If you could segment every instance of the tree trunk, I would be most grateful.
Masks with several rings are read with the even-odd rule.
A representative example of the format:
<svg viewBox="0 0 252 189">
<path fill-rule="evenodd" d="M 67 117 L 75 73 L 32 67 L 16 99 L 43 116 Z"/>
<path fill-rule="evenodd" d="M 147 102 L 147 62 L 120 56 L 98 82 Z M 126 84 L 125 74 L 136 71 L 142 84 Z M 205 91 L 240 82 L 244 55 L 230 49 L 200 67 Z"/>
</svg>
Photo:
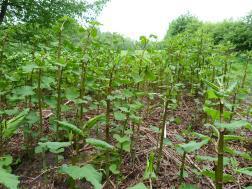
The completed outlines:
<svg viewBox="0 0 252 189">
<path fill-rule="evenodd" d="M 8 0 L 3 0 L 1 7 L 0 18 L 0 25 L 1 25 L 3 21 L 7 11 L 8 4 Z"/>
</svg>

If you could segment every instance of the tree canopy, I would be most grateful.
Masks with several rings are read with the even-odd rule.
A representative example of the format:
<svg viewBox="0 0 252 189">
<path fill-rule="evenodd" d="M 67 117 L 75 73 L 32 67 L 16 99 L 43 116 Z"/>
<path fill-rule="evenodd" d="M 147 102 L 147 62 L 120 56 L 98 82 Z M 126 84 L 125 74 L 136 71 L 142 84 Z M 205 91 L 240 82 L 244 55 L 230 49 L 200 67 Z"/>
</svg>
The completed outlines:
<svg viewBox="0 0 252 189">
<path fill-rule="evenodd" d="M 92 18 L 95 14 L 99 12 L 108 0 L 96 0 L 91 3 L 86 0 L 28 0 L 0 0 L 0 24 L 5 23 L 20 23 L 18 22 L 27 23 L 39 23 L 43 25 L 50 25 L 63 16 L 76 17 Z"/>
</svg>

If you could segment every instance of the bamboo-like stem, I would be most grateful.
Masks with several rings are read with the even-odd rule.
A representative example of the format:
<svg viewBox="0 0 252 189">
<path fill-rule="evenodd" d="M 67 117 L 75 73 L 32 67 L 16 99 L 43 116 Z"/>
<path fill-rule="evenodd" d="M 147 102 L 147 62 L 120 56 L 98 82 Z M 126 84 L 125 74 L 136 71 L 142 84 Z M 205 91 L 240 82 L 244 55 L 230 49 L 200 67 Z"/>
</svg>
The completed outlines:
<svg viewBox="0 0 252 189">
<path fill-rule="evenodd" d="M 108 144 L 110 141 L 110 117 L 111 105 L 111 101 L 108 97 L 111 95 L 112 91 L 112 86 L 113 76 L 115 68 L 115 64 L 114 64 L 111 70 L 109 78 L 109 82 L 107 90 L 106 103 L 106 121 L 105 136 L 105 140 Z M 109 175 L 109 165 L 107 165 L 106 170 L 106 177 L 108 181 Z M 106 162 L 108 162 L 110 158 L 109 152 L 107 152 L 106 155 Z"/>
<path fill-rule="evenodd" d="M 39 128 L 40 131 L 39 131 L 42 136 L 43 128 L 43 122 L 42 107 L 42 96 L 41 81 L 42 70 L 40 67 L 38 70 L 38 78 L 37 93 L 38 101 L 39 117 L 39 126 L 40 130 Z"/>
<path fill-rule="evenodd" d="M 186 156 L 186 152 L 184 151 L 183 153 L 181 166 L 180 169 L 180 176 L 179 181 L 181 185 L 184 180 L 184 172 L 185 164 Z"/>
<path fill-rule="evenodd" d="M 244 88 L 246 80 L 248 67 L 249 60 L 247 60 L 245 66 L 244 71 L 243 80 L 242 78 L 241 88 Z"/>
<path fill-rule="evenodd" d="M 215 172 L 216 185 L 216 189 L 222 189 L 223 187 L 223 174 L 224 166 L 223 162 L 224 156 L 224 136 L 225 130 L 223 129 L 221 129 L 219 133 L 218 144 L 218 149 L 217 147 L 218 153 L 218 157 L 217 164 Z M 220 124 L 222 123 L 223 119 L 223 114 L 224 106 L 223 102 L 220 101 Z"/>
<path fill-rule="evenodd" d="M 58 79 L 57 86 L 57 100 L 56 115 L 56 119 L 59 121 L 61 121 L 61 85 L 62 79 L 63 69 L 59 64 L 57 72 L 57 81 Z M 58 46 L 57 57 L 58 61 L 60 61 L 61 55 L 62 38 L 62 32 L 63 24 L 59 32 L 58 41 Z M 56 132 L 57 140 L 59 137 L 59 122 L 57 122 L 56 125 Z"/>
<path fill-rule="evenodd" d="M 161 132 L 160 143 L 158 152 L 157 167 L 157 171 L 159 170 L 160 166 L 161 156 L 162 158 L 163 143 L 164 137 L 165 127 L 168 109 L 168 98 L 166 98 L 165 101 L 164 106 L 164 110 L 163 117 L 161 125 Z"/>
</svg>

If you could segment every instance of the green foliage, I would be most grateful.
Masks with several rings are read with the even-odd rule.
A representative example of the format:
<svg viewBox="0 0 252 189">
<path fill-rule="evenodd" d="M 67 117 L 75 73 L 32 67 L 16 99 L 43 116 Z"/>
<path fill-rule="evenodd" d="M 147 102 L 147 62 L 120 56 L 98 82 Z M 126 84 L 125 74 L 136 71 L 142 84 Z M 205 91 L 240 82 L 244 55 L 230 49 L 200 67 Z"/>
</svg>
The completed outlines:
<svg viewBox="0 0 252 189">
<path fill-rule="evenodd" d="M 144 176 L 143 176 L 145 180 L 151 179 L 155 180 L 157 177 L 155 173 L 154 164 L 154 159 L 155 157 L 153 152 L 151 152 L 147 160 L 146 168 L 145 169 Z"/>
<path fill-rule="evenodd" d="M 85 0 L 79 1 L 73 0 L 75 1 L 59 0 L 52 1 L 46 0 L 37 1 L 29 0 L 15 0 L 10 2 L 3 0 L 3 3 L 6 2 L 7 9 L 6 13 L 3 13 L 0 24 L 3 20 L 6 24 L 14 21 L 32 23 L 38 23 L 42 25 L 49 25 L 53 23 L 60 18 L 66 15 L 70 17 L 83 16 L 83 13 L 87 18 L 88 14 L 92 14 L 92 10 L 94 13 L 98 13 L 107 1 L 105 0 L 98 0 L 91 3 Z"/>
<path fill-rule="evenodd" d="M 180 144 L 179 147 L 183 149 L 183 151 L 187 152 L 185 153 L 190 153 L 195 151 L 199 149 L 204 145 L 208 143 L 208 140 L 204 140 L 201 142 L 190 141 L 189 143 L 184 144 Z"/>
<path fill-rule="evenodd" d="M 237 172 L 240 173 L 247 175 L 252 177 L 252 167 L 246 167 L 244 168 L 238 169 Z"/>
<path fill-rule="evenodd" d="M 86 129 L 90 129 L 94 127 L 97 123 L 104 120 L 105 119 L 105 115 L 103 114 L 99 115 L 98 115 L 88 120 L 83 127 L 84 131 Z"/>
<path fill-rule="evenodd" d="M 180 16 L 174 20 L 170 23 L 169 28 L 165 37 L 165 39 L 169 39 L 168 38 L 176 35 L 183 32 L 188 31 L 193 32 L 197 30 L 201 25 L 202 23 L 194 16 L 189 13 L 187 13 L 185 14 Z"/>
<path fill-rule="evenodd" d="M 30 109 L 26 109 L 19 114 L 6 122 L 6 125 L 4 129 L 3 130 L 3 137 L 6 138 L 10 138 L 14 133 L 15 135 L 15 133 L 20 126 L 21 126 L 22 122 L 27 114 L 28 114 L 29 110 Z M 2 122 L 1 124 L 3 124 Z"/>
<path fill-rule="evenodd" d="M 102 174 L 95 169 L 92 165 L 88 164 L 81 167 L 76 166 L 64 165 L 60 168 L 59 172 L 62 173 L 69 175 L 69 176 L 75 180 L 80 180 L 84 178 L 94 186 L 94 189 L 101 189 L 102 187 L 101 183 L 102 179 Z"/>
<path fill-rule="evenodd" d="M 72 124 L 65 121 L 57 121 L 62 127 L 63 128 L 73 132 L 73 133 L 77 134 L 81 136 L 85 136 L 84 135 L 83 131 L 76 126 Z"/>
<path fill-rule="evenodd" d="M 104 141 L 92 138 L 88 138 L 86 139 L 86 143 L 87 143 L 99 149 L 104 150 L 109 150 L 114 148 L 113 146 Z"/>
<path fill-rule="evenodd" d="M 127 188 L 130 189 L 147 189 L 147 188 L 143 183 L 139 183 L 134 186 Z"/>
<path fill-rule="evenodd" d="M 18 176 L 11 174 L 11 170 L 10 165 L 11 165 L 13 160 L 12 156 L 8 155 L 9 156 L 0 157 L 0 183 L 4 185 L 6 188 L 11 189 L 17 189 L 19 184 Z"/>
<path fill-rule="evenodd" d="M 183 185 L 179 186 L 179 189 L 197 189 L 199 188 L 194 185 L 186 184 L 181 184 Z"/>
<path fill-rule="evenodd" d="M 9 189 L 17 189 L 18 187 L 19 181 L 17 176 L 10 173 L 7 170 L 0 168 L 0 183 L 7 187 Z"/>
<path fill-rule="evenodd" d="M 71 146 L 72 143 L 70 142 L 44 142 L 46 143 L 39 142 L 37 147 L 35 149 L 35 153 L 43 153 L 49 150 L 50 152 L 58 154 L 59 153 L 60 153 L 64 152 L 64 148 Z"/>
</svg>

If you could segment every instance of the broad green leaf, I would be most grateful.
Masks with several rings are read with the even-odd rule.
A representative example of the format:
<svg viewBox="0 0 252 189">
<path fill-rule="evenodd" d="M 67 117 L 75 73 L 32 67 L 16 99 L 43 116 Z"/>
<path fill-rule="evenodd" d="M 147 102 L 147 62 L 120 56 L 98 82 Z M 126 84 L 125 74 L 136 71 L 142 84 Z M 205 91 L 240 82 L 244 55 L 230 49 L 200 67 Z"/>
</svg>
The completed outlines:
<svg viewBox="0 0 252 189">
<path fill-rule="evenodd" d="M 98 148 L 99 149 L 107 150 L 108 149 L 113 149 L 114 147 L 106 142 L 104 141 L 92 138 L 88 138 L 87 140 L 86 138 L 86 142 L 91 145 Z"/>
<path fill-rule="evenodd" d="M 65 95 L 68 100 L 73 100 L 79 97 L 79 93 L 77 89 L 72 87 L 71 88 L 67 88 L 65 91 Z"/>
<path fill-rule="evenodd" d="M 127 152 L 130 152 L 131 141 L 126 141 L 128 142 L 124 142 L 122 145 L 122 149 Z"/>
<path fill-rule="evenodd" d="M 139 183 L 134 186 L 127 188 L 130 189 L 147 189 L 147 188 L 143 183 Z"/>
<path fill-rule="evenodd" d="M 164 138 L 163 143 L 165 145 L 172 146 L 173 145 L 172 141 L 167 138 Z"/>
<path fill-rule="evenodd" d="M 43 76 L 42 75 L 41 82 L 42 80 L 41 87 L 41 88 L 46 89 L 50 89 L 51 88 L 50 84 L 51 85 L 55 84 L 55 79 L 53 77 Z"/>
<path fill-rule="evenodd" d="M 26 97 L 27 96 L 31 96 L 35 94 L 34 90 L 33 92 L 33 87 L 29 86 L 21 86 L 23 87 L 15 88 L 13 91 L 12 89 L 12 93 L 18 96 Z"/>
<path fill-rule="evenodd" d="M 252 177 L 252 167 L 246 167 L 244 168 L 238 169 L 237 172 L 243 174 L 247 175 Z"/>
<path fill-rule="evenodd" d="M 226 129 L 230 131 L 236 131 L 234 130 L 239 129 L 243 127 L 249 127 L 251 130 L 251 124 L 246 121 L 242 120 L 238 120 L 240 121 L 233 121 L 230 123 L 217 123 L 215 124 L 217 128 L 221 128 Z"/>
<path fill-rule="evenodd" d="M 4 168 L 4 169 L 12 164 L 13 159 L 12 156 L 8 155 L 5 156 L 1 157 L 0 158 L 0 168 Z"/>
<path fill-rule="evenodd" d="M 179 189 L 197 189 L 199 188 L 194 185 L 187 184 L 183 184 L 179 186 Z"/>
<path fill-rule="evenodd" d="M 225 135 L 224 138 L 225 141 L 235 141 L 233 140 L 237 141 L 241 141 L 245 140 L 245 138 L 241 136 L 233 135 Z"/>
<path fill-rule="evenodd" d="M 209 90 L 208 89 L 207 94 L 208 99 L 218 99 L 218 97 L 213 90 Z"/>
<path fill-rule="evenodd" d="M 204 140 L 201 142 L 190 141 L 190 142 L 185 144 L 181 144 L 179 145 L 183 150 L 184 151 L 187 153 L 190 153 L 199 149 L 204 145 L 208 143 L 208 140 Z"/>
<path fill-rule="evenodd" d="M 65 121 L 57 121 L 61 126 L 62 127 L 65 129 L 69 130 L 75 133 L 76 134 L 81 135 L 79 136 L 84 136 L 84 135 L 83 131 L 76 126 L 72 124 Z"/>
<path fill-rule="evenodd" d="M 206 161 L 217 162 L 218 158 L 216 157 L 206 156 L 202 156 L 198 155 L 197 157 L 196 155 L 196 160 L 199 161 L 204 161 L 202 162 Z M 230 160 L 229 158 L 225 157 L 224 156 L 223 162 L 224 166 L 229 164 Z"/>
<path fill-rule="evenodd" d="M 214 181 L 215 181 L 215 172 L 213 171 L 207 170 L 205 170 L 200 173 L 203 175 L 209 177 Z M 232 175 L 228 174 L 223 174 L 223 181 L 224 183 L 233 182 L 234 179 Z"/>
<path fill-rule="evenodd" d="M 22 66 L 23 71 L 29 73 L 33 71 L 33 70 L 38 68 L 39 67 L 35 64 L 30 64 Z"/>
<path fill-rule="evenodd" d="M 81 167 L 75 166 L 73 166 L 63 165 L 60 169 L 60 173 L 64 173 L 67 174 L 75 180 L 79 179 L 83 179 L 84 178 L 94 186 L 94 189 L 101 189 L 102 187 L 101 183 L 102 179 L 102 174 L 95 169 L 92 165 L 88 164 Z"/>
<path fill-rule="evenodd" d="M 130 138 L 127 136 L 126 135 L 122 137 L 120 135 L 116 134 L 114 134 L 113 137 L 114 138 L 120 143 L 122 144 L 122 143 L 130 141 Z"/>
<path fill-rule="evenodd" d="M 133 79 L 135 83 L 138 83 L 143 81 L 144 80 L 143 77 L 142 78 L 139 74 L 135 74 L 134 76 L 133 74 Z"/>
<path fill-rule="evenodd" d="M 8 138 L 12 136 L 17 130 L 21 124 L 27 114 L 28 114 L 29 110 L 30 109 L 26 109 L 23 111 L 18 115 L 11 119 L 7 121 L 6 126 L 6 127 L 3 131 L 3 136 L 4 138 Z"/>
<path fill-rule="evenodd" d="M 105 115 L 103 114 L 96 116 L 88 120 L 83 127 L 83 129 L 90 129 L 94 126 L 100 121 L 105 120 Z"/>
<path fill-rule="evenodd" d="M 109 166 L 109 170 L 114 174 L 118 174 L 121 172 L 117 169 L 117 165 L 116 164 L 112 164 Z"/>
<path fill-rule="evenodd" d="M 157 133 L 160 133 L 161 132 L 159 128 L 151 125 L 150 128 L 151 130 Z"/>
<path fill-rule="evenodd" d="M 0 168 L 0 183 L 3 184 L 6 188 L 11 189 L 17 189 L 18 187 L 19 182 L 18 178 L 19 177 L 10 173 L 6 170 L 2 168 Z"/>
<path fill-rule="evenodd" d="M 18 113 L 19 111 L 17 107 L 14 107 L 16 108 L 5 110 L 4 109 L 4 113 L 10 116 L 11 116 Z"/>
<path fill-rule="evenodd" d="M 67 147 L 68 147 L 73 143 L 71 142 L 44 142 L 46 143 L 39 142 L 37 147 L 35 149 L 35 153 L 42 153 L 47 151 L 48 150 L 53 153 L 59 153 L 64 152 L 64 148 Z"/>
<path fill-rule="evenodd" d="M 114 113 L 114 116 L 117 121 L 122 121 L 126 120 L 126 115 L 125 114 L 118 111 Z"/>
<path fill-rule="evenodd" d="M 33 112 L 29 112 L 29 113 L 26 117 L 26 122 L 30 124 L 33 124 L 39 121 L 39 115 L 38 117 L 37 113 L 32 111 Z"/>
<path fill-rule="evenodd" d="M 243 187 L 243 189 L 252 189 L 252 186 L 246 186 L 248 187 Z"/>
<path fill-rule="evenodd" d="M 205 83 L 213 89 L 218 92 L 220 89 L 218 86 L 206 80 L 204 80 Z"/>
<path fill-rule="evenodd" d="M 220 114 L 219 110 L 216 110 L 212 108 L 210 108 L 206 106 L 203 107 L 204 112 L 214 120 L 219 120 L 220 116 Z M 225 111 L 223 112 L 223 116 L 225 119 L 229 119 L 231 114 L 230 112 Z"/>
</svg>

